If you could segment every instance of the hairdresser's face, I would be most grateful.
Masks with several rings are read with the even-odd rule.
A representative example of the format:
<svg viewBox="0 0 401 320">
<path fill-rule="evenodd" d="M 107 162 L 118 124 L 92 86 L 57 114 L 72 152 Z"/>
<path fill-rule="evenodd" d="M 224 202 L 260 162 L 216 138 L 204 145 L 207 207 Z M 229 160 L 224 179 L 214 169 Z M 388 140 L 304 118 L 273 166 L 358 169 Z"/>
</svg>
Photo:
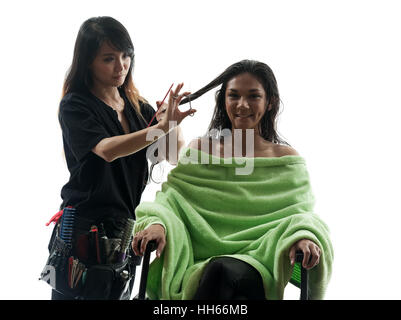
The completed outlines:
<svg viewBox="0 0 401 320">
<path fill-rule="evenodd" d="M 124 53 L 120 51 L 116 51 L 106 40 L 100 48 L 90 68 L 95 85 L 98 85 L 106 87 L 117 87 L 121 86 L 124 82 L 130 67 L 131 62 L 131 58 Z"/>
<path fill-rule="evenodd" d="M 244 73 L 235 77 L 228 82 L 225 94 L 225 101 L 227 114 L 232 124 L 232 129 L 254 129 L 258 128 L 259 123 L 266 110 L 266 103 L 267 99 L 265 91 L 261 83 L 252 75 L 248 73 Z"/>
</svg>

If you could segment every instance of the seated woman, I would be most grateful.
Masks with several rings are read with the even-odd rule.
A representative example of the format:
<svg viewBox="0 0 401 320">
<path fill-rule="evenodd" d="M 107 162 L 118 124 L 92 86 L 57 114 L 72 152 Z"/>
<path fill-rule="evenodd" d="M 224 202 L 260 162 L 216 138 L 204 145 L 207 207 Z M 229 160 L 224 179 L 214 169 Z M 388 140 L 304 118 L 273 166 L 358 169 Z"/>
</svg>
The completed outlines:
<svg viewBox="0 0 401 320">
<path fill-rule="evenodd" d="M 229 67 L 211 83 L 182 101 L 181 104 L 194 99 L 221 84 L 221 88 L 216 95 L 216 105 L 207 136 L 193 141 L 181 152 L 178 165 L 169 174 L 154 202 L 143 202 L 136 209 L 137 220 L 134 232 L 133 249 L 136 254 L 142 255 L 149 240 L 157 240 L 156 258 L 150 266 L 147 289 L 148 296 L 152 299 L 282 299 L 285 286 L 291 278 L 296 250 L 302 250 L 304 254 L 303 266 L 309 270 L 309 298 L 322 300 L 330 278 L 333 253 L 327 226 L 313 211 L 314 200 L 305 161 L 296 151 L 278 137 L 276 130 L 276 119 L 279 109 L 279 95 L 276 80 L 272 71 L 266 64 L 257 61 L 243 60 Z M 137 248 L 138 240 L 142 240 L 141 248 Z"/>
</svg>

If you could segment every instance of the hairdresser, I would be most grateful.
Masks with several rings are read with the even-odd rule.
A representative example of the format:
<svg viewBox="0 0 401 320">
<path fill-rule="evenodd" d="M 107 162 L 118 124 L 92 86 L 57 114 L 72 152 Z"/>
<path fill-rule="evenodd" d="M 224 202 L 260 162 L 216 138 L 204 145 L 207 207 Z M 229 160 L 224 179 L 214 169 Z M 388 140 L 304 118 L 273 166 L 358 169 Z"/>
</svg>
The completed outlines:
<svg viewBox="0 0 401 320">
<path fill-rule="evenodd" d="M 139 93 L 133 82 L 132 75 L 134 64 L 134 48 L 128 32 L 121 23 L 110 17 L 94 17 L 84 22 L 80 28 L 75 44 L 73 60 L 65 80 L 58 116 L 62 131 L 64 150 L 70 178 L 61 191 L 62 202 L 60 210 L 70 206 L 74 209 L 82 228 L 82 221 L 88 221 L 88 226 L 97 225 L 96 238 L 119 239 L 128 219 L 135 219 L 134 213 L 148 180 L 148 167 L 147 148 L 154 143 L 167 143 L 167 148 L 158 148 L 158 161 L 165 160 L 174 165 L 177 161 L 177 152 L 169 158 L 168 145 L 174 138 L 178 151 L 185 143 L 179 125 L 184 118 L 196 112 L 193 108 L 182 113 L 178 108 L 181 99 L 190 92 L 180 93 L 183 83 L 171 88 L 164 104 L 157 102 L 160 111 L 155 117 L 155 111 Z M 70 264 L 76 258 L 76 254 L 64 269 L 68 284 L 72 288 L 71 292 L 52 290 L 52 300 L 86 298 L 77 288 L 87 286 L 90 278 L 95 290 L 104 290 L 115 284 L 106 284 L 96 289 L 106 276 L 97 270 L 98 275 L 81 273 L 78 267 L 71 276 Z M 99 252 L 89 252 L 94 250 L 82 236 L 78 241 L 74 233 L 72 242 L 75 247 L 72 251 L 87 257 L 96 257 Z M 126 292 L 121 297 L 130 298 L 134 278 L 125 287 Z M 59 230 L 57 224 L 51 240 Z M 106 295 L 98 298 L 112 299 Z M 163 97 L 167 92 L 160 92 Z M 89 237 L 93 234 L 89 233 L 85 237 Z M 53 244 L 49 243 L 49 251 Z M 175 123 L 175 128 L 170 126 Z"/>
</svg>

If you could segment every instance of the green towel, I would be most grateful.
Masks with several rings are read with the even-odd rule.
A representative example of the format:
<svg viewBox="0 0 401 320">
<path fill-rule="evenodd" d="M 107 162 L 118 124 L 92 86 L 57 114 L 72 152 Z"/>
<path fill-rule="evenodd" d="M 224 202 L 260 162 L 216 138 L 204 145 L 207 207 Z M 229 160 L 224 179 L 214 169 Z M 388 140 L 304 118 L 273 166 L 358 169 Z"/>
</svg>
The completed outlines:
<svg viewBox="0 0 401 320">
<path fill-rule="evenodd" d="M 262 277 L 267 299 L 282 299 L 285 287 L 291 278 L 293 269 L 289 259 L 289 250 L 294 243 L 301 239 L 311 239 L 321 248 L 320 264 L 309 271 L 309 294 L 311 299 L 322 299 L 330 278 L 333 252 L 327 225 L 313 212 L 314 200 L 305 161 L 301 156 L 284 156 L 276 158 L 219 158 L 192 148 L 184 148 L 181 152 L 178 165 L 168 175 L 167 180 L 156 194 L 155 202 L 142 202 L 136 209 L 136 222 L 134 232 L 140 231 L 152 224 L 159 223 L 165 227 L 167 243 L 162 255 L 151 263 L 148 277 L 147 292 L 150 299 L 191 299 L 196 292 L 204 267 L 212 257 L 225 256 L 237 258 L 248 263 L 258 270 Z M 254 168 L 251 174 L 237 174 L 241 168 L 244 172 L 246 166 Z"/>
</svg>

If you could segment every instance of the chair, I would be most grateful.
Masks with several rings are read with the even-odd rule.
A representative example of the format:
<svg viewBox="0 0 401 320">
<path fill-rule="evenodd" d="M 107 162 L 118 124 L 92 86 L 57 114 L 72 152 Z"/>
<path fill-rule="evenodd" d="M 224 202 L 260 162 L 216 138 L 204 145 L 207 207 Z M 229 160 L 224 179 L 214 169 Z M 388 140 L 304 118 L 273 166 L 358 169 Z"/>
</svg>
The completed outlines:
<svg viewBox="0 0 401 320">
<path fill-rule="evenodd" d="M 295 263 L 299 264 L 299 268 L 294 265 L 292 280 L 291 278 L 290 283 L 294 285 L 300 289 L 300 300 L 308 300 L 308 271 L 302 265 L 303 258 L 304 256 L 302 251 L 296 251 L 296 258 Z M 140 281 L 139 292 L 133 299 L 136 300 L 145 300 L 146 287 L 149 268 L 150 256 L 152 251 L 156 250 L 157 246 L 155 241 L 150 241 L 147 246 L 144 254 L 141 275 Z M 141 243 L 139 240 L 138 249 Z"/>
</svg>

